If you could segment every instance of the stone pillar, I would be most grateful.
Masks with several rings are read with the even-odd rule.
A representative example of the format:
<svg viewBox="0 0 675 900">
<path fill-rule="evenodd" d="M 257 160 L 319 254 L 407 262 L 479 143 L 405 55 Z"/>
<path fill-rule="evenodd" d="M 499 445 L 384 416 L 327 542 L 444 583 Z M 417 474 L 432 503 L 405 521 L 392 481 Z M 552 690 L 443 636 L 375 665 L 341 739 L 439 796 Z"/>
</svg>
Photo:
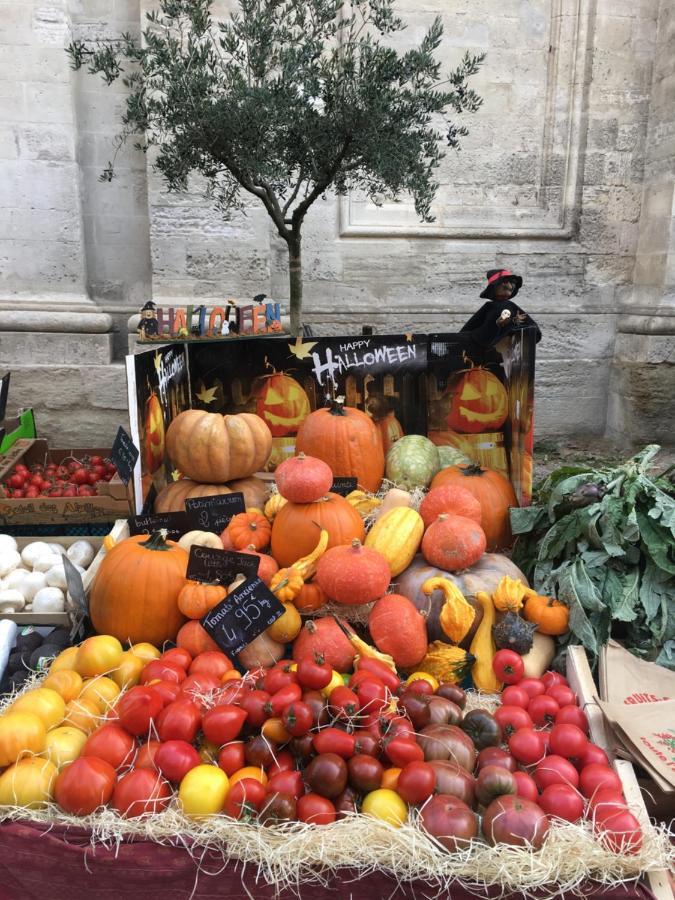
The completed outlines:
<svg viewBox="0 0 675 900">
<path fill-rule="evenodd" d="M 675 416 L 675 7 L 670 0 L 660 0 L 657 27 L 645 163 L 644 185 L 639 226 L 639 236 L 632 289 L 625 291 L 620 307 L 608 407 L 608 435 L 640 444 L 657 441 L 672 442 Z"/>
</svg>

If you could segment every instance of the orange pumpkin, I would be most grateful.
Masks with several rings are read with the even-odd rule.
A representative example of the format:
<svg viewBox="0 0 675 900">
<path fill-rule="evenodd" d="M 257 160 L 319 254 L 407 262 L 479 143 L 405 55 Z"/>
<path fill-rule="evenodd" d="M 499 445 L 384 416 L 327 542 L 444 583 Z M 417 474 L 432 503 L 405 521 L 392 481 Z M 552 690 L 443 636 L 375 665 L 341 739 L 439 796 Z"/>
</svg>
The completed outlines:
<svg viewBox="0 0 675 900">
<path fill-rule="evenodd" d="M 450 572 L 464 570 L 475 564 L 486 550 L 486 538 L 481 526 L 474 521 L 465 517 L 448 514 L 442 514 L 426 531 L 422 540 L 421 551 L 427 563 Z"/>
<path fill-rule="evenodd" d="M 382 440 L 385 457 L 392 445 L 404 435 L 403 428 L 392 411 L 383 418 L 379 420 L 374 420 L 380 432 Z"/>
<path fill-rule="evenodd" d="M 346 605 L 356 605 L 371 602 L 383 596 L 391 581 L 391 572 L 389 564 L 384 556 L 376 550 L 363 546 L 359 540 L 354 540 L 350 546 L 340 546 L 327 550 L 320 559 L 317 566 L 316 580 L 326 593 L 337 602 Z"/>
<path fill-rule="evenodd" d="M 293 378 L 283 373 L 275 372 L 257 380 L 252 394 L 256 401 L 256 414 L 263 419 L 274 437 L 282 437 L 292 434 L 296 434 L 302 422 L 310 413 L 310 403 L 306 393 L 300 384 Z"/>
<path fill-rule="evenodd" d="M 126 539 L 117 544 L 104 556 L 93 584 L 90 599 L 90 617 L 95 630 L 100 634 L 112 635 L 122 642 L 161 644 L 167 640 L 173 640 L 184 619 L 177 605 L 178 596 L 185 584 L 188 554 L 174 542 L 165 540 L 159 531 L 150 536 L 138 535 Z"/>
<path fill-rule="evenodd" d="M 378 427 L 367 414 L 355 408 L 345 407 L 340 400 L 334 400 L 329 408 L 317 410 L 306 418 L 297 434 L 296 451 L 319 458 L 328 464 L 335 476 L 356 477 L 360 488 L 374 492 L 378 490 L 384 474 L 385 462 L 381 436 Z"/>
<path fill-rule="evenodd" d="M 158 469 L 164 459 L 165 445 L 165 434 L 163 410 L 157 396 L 153 391 L 145 404 L 145 414 L 144 421 L 145 425 L 144 462 L 145 472 L 152 473 Z"/>
<path fill-rule="evenodd" d="M 329 492 L 333 482 L 333 474 L 329 466 L 322 460 L 301 454 L 286 460 L 275 469 L 275 479 L 279 493 L 284 499 L 299 503 L 308 503 L 317 501 Z"/>
<path fill-rule="evenodd" d="M 351 543 L 352 539 L 365 540 L 365 530 L 362 518 L 346 499 L 334 493 L 330 493 L 315 503 L 306 504 L 286 503 L 276 515 L 272 527 L 271 547 L 273 556 L 282 567 L 289 567 L 299 559 L 310 554 L 316 547 L 320 537 L 321 530 L 325 529 L 329 534 L 328 548 Z"/>
<path fill-rule="evenodd" d="M 447 421 L 450 428 L 457 432 L 474 434 L 495 431 L 503 425 L 508 415 L 508 395 L 503 383 L 492 373 L 485 368 L 476 367 L 459 373 L 450 380 L 446 393 L 451 394 L 452 399 Z"/>
<path fill-rule="evenodd" d="M 523 611 L 525 620 L 537 624 L 539 633 L 552 636 L 560 636 L 568 630 L 570 611 L 568 606 L 560 600 L 537 594 L 533 591 L 527 591 L 527 597 Z"/>
<path fill-rule="evenodd" d="M 172 420 L 166 435 L 167 450 L 173 463 L 179 470 L 190 478 L 203 483 L 222 483 L 235 479 L 245 478 L 262 469 L 268 460 L 272 446 L 272 436 L 265 422 L 255 414 L 247 413 L 224 415 L 194 409 L 182 412 Z"/>
<path fill-rule="evenodd" d="M 229 523 L 227 530 L 235 549 L 240 550 L 252 545 L 257 550 L 262 550 L 270 544 L 271 526 L 268 520 L 262 513 L 250 512 L 244 512 L 234 516 Z"/>
<path fill-rule="evenodd" d="M 424 522 L 425 528 L 429 527 L 441 514 L 446 513 L 463 516 L 481 524 L 482 514 L 481 504 L 470 491 L 457 484 L 447 484 L 432 489 L 423 499 L 419 508 L 419 512 Z"/>
<path fill-rule="evenodd" d="M 191 619 L 181 627 L 176 637 L 176 643 L 178 647 L 187 650 L 193 658 L 197 657 L 200 653 L 207 651 L 216 651 L 221 652 L 219 647 L 210 637 L 198 620 Z"/>
<path fill-rule="evenodd" d="M 315 654 L 322 656 L 327 663 L 338 672 L 346 672 L 351 671 L 356 654 L 356 650 L 333 617 L 329 616 L 306 621 L 303 627 L 293 643 L 293 658 L 296 662 L 306 657 L 313 658 Z"/>
<path fill-rule="evenodd" d="M 305 613 L 314 612 L 320 609 L 327 603 L 329 598 L 325 592 L 317 582 L 314 581 L 309 583 L 304 583 L 298 595 L 294 598 L 293 603 L 300 612 Z"/>
<path fill-rule="evenodd" d="M 519 505 L 511 483 L 500 473 L 471 464 L 469 465 L 451 466 L 440 471 L 434 478 L 431 484 L 431 489 L 448 484 L 457 484 L 471 492 L 481 505 L 481 526 L 487 538 L 487 549 L 491 552 L 509 547 L 513 540 L 510 527 L 509 509 Z"/>
<path fill-rule="evenodd" d="M 427 651 L 428 642 L 425 618 L 408 598 L 397 594 L 389 594 L 376 601 L 370 613 L 368 620 L 368 628 L 378 651 L 391 655 L 398 668 L 414 668 L 424 657 Z"/>
<path fill-rule="evenodd" d="M 185 499 L 239 492 L 243 493 L 246 507 L 263 508 L 269 493 L 268 486 L 260 479 L 253 476 L 232 481 L 228 484 L 201 484 L 189 479 L 183 479 L 166 485 L 159 493 L 155 501 L 154 509 L 156 513 L 184 511 Z"/>
<path fill-rule="evenodd" d="M 216 605 L 228 595 L 225 588 L 219 585 L 213 585 L 192 581 L 187 581 L 178 596 L 178 608 L 188 619 L 200 619 Z"/>
<path fill-rule="evenodd" d="M 257 556 L 259 559 L 258 577 L 268 586 L 274 574 L 278 571 L 279 567 L 275 559 L 270 555 L 257 551 L 254 545 L 251 544 L 239 551 L 239 552 Z M 234 546 L 223 549 L 234 549 Z"/>
</svg>

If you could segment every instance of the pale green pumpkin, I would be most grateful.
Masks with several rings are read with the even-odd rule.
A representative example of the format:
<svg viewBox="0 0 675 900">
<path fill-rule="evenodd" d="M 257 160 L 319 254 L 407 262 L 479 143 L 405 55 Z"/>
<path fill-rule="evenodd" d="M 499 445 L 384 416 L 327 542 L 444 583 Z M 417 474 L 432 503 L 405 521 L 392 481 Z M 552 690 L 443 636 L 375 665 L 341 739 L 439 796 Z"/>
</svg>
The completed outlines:
<svg viewBox="0 0 675 900">
<path fill-rule="evenodd" d="M 407 435 L 395 442 L 387 454 L 385 473 L 387 478 L 398 486 L 407 490 L 412 490 L 417 487 L 426 488 L 440 469 L 440 461 L 438 449 L 428 438 L 418 435 Z"/>
</svg>

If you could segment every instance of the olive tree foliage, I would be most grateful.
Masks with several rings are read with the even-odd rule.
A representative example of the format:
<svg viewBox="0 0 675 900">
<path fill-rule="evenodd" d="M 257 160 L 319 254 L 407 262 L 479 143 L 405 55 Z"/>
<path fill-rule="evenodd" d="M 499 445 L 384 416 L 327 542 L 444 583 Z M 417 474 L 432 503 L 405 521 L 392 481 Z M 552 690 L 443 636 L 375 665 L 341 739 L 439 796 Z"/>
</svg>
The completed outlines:
<svg viewBox="0 0 675 900">
<path fill-rule="evenodd" d="M 398 53 L 387 40 L 406 26 L 394 13 L 394 0 L 238 0 L 238 10 L 220 22 L 212 12 L 213 0 L 159 0 L 157 11 L 149 12 L 141 41 L 124 34 L 114 40 L 93 43 L 73 42 L 68 49 L 73 68 L 101 74 L 109 85 L 120 77 L 129 90 L 118 145 L 135 134 L 141 148 L 156 147 L 155 164 L 171 190 L 186 190 L 190 173 L 203 175 L 212 198 L 224 212 L 242 207 L 245 193 L 255 196 L 264 206 L 289 251 L 291 327 L 295 335 L 301 330 L 302 302 L 301 239 L 303 221 L 312 204 L 330 189 L 338 194 L 357 189 L 377 203 L 409 194 L 422 221 L 432 221 L 431 206 L 438 185 L 433 176 L 444 154 L 441 145 L 456 149 L 468 130 L 454 121 L 458 115 L 475 111 L 483 101 L 468 85 L 468 79 L 477 72 L 484 56 L 466 54 L 456 69 L 443 74 L 436 56 L 444 29 L 437 18 L 416 48 Z M 102 177 L 113 178 L 112 162 Z"/>
</svg>

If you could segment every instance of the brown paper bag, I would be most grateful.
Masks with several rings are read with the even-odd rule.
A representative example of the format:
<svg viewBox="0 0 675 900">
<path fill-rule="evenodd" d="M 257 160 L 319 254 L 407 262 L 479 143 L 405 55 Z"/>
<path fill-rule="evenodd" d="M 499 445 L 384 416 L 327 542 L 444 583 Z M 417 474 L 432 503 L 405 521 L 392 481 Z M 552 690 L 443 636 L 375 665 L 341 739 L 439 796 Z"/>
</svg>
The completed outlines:
<svg viewBox="0 0 675 900">
<path fill-rule="evenodd" d="M 627 751 L 633 755 L 635 761 L 644 767 L 662 790 L 670 792 L 675 790 L 675 700 L 652 702 L 641 702 L 636 705 L 600 702 L 600 706 L 612 725 L 614 735 Z"/>
<path fill-rule="evenodd" d="M 600 696 L 604 701 L 632 706 L 663 701 L 675 701 L 675 672 L 651 662 L 640 660 L 615 641 L 610 641 L 600 652 L 599 670 Z"/>
</svg>

